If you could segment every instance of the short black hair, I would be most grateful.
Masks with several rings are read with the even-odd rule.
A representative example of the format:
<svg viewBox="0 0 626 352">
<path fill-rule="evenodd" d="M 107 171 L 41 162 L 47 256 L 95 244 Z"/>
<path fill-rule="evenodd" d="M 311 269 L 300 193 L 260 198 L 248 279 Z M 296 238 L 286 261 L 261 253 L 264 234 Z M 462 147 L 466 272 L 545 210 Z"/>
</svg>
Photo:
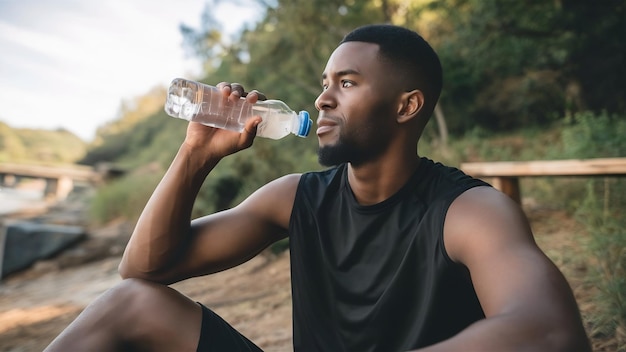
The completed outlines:
<svg viewBox="0 0 626 352">
<path fill-rule="evenodd" d="M 423 92 L 425 99 L 426 117 L 431 115 L 440 96 L 442 88 L 442 67 L 437 54 L 424 38 L 414 31 L 403 27 L 386 24 L 371 24 L 357 28 L 346 35 L 340 43 L 353 42 L 362 42 L 378 44 L 380 55 L 407 72 L 411 76 L 410 80 L 415 86 L 411 89 L 418 89 Z"/>
</svg>

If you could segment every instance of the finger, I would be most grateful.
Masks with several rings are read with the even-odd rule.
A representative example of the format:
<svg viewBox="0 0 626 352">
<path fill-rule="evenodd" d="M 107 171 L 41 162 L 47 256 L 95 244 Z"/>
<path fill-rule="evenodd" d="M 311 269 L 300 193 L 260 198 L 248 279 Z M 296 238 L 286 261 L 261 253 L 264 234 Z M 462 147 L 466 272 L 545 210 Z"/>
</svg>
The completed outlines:
<svg viewBox="0 0 626 352">
<path fill-rule="evenodd" d="M 236 103 L 240 98 L 244 96 L 245 92 L 242 85 L 237 83 L 231 83 L 230 85 L 231 89 L 231 93 L 229 97 L 228 98 L 231 102 Z"/>
<path fill-rule="evenodd" d="M 252 96 L 254 101 L 250 101 L 253 103 L 257 101 L 258 100 L 262 101 L 267 100 L 266 96 L 262 93 L 256 90 L 252 90 L 247 94 L 247 98 L 250 99 Z"/>
<path fill-rule="evenodd" d="M 242 85 L 238 83 L 231 83 L 232 93 L 236 93 L 239 94 L 240 97 L 245 97 L 247 94 L 244 89 Z"/>
<path fill-rule="evenodd" d="M 240 148 L 247 148 L 251 146 L 256 136 L 258 125 L 262 121 L 261 117 L 257 116 L 248 120 L 245 125 L 240 137 Z"/>
<path fill-rule="evenodd" d="M 227 82 L 221 82 L 217 84 L 216 87 L 222 94 L 223 98 L 226 99 L 231 95 L 232 89 L 231 84 L 230 84 Z"/>
</svg>

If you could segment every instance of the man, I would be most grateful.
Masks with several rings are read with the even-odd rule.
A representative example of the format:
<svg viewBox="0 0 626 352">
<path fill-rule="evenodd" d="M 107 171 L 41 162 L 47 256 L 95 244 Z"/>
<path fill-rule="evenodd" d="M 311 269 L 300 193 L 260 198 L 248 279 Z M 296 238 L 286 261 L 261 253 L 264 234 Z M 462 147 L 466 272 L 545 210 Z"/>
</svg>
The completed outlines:
<svg viewBox="0 0 626 352">
<path fill-rule="evenodd" d="M 316 100 L 320 163 L 334 167 L 322 172 L 288 175 L 266 184 L 234 208 L 190 221 L 192 205 L 203 181 L 222 158 L 252 145 L 259 118 L 251 120 L 241 134 L 190 123 L 184 143 L 143 211 L 121 261 L 120 272 L 125 280 L 93 303 L 49 346 L 48 351 L 110 351 L 128 349 L 159 351 L 255 351 L 260 349 L 209 310 L 165 285 L 181 280 L 225 270 L 248 260 L 279 239 L 290 237 L 293 301 L 294 351 L 515 351 L 590 351 L 573 294 L 561 273 L 537 246 L 523 212 L 513 201 L 481 181 L 417 155 L 417 143 L 441 92 L 441 67 L 435 52 L 418 34 L 403 28 L 386 25 L 361 26 L 346 36 L 330 58 L 322 75 L 322 92 Z M 239 85 L 218 84 L 227 99 L 238 99 L 246 94 Z M 252 91 L 245 98 L 253 104 L 260 96 Z"/>
</svg>

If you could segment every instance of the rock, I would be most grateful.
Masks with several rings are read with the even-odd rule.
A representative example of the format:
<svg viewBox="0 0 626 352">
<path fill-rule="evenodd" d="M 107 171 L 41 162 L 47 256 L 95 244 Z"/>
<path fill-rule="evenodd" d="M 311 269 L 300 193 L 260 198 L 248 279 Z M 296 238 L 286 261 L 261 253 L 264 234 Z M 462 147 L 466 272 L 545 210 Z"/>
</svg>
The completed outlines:
<svg viewBox="0 0 626 352">
<path fill-rule="evenodd" d="M 86 234 L 83 228 L 79 226 L 70 226 L 38 223 L 25 221 L 5 224 L 4 229 L 0 229 L 0 263 L 1 267 L 0 278 L 9 274 L 27 268 L 37 261 L 42 259 L 46 259 L 51 257 L 68 247 L 84 239 Z"/>
</svg>

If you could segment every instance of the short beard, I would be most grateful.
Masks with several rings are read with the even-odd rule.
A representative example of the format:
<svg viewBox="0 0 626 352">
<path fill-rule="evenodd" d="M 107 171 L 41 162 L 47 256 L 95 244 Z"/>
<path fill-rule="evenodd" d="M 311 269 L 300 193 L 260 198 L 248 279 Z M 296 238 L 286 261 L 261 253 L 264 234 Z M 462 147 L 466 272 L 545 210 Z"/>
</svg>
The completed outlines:
<svg viewBox="0 0 626 352">
<path fill-rule="evenodd" d="M 368 157 L 363 151 L 350 144 L 339 141 L 334 145 L 319 147 L 318 152 L 318 162 L 324 166 L 333 166 L 348 162 L 352 163 L 354 166 L 365 162 Z"/>
</svg>

